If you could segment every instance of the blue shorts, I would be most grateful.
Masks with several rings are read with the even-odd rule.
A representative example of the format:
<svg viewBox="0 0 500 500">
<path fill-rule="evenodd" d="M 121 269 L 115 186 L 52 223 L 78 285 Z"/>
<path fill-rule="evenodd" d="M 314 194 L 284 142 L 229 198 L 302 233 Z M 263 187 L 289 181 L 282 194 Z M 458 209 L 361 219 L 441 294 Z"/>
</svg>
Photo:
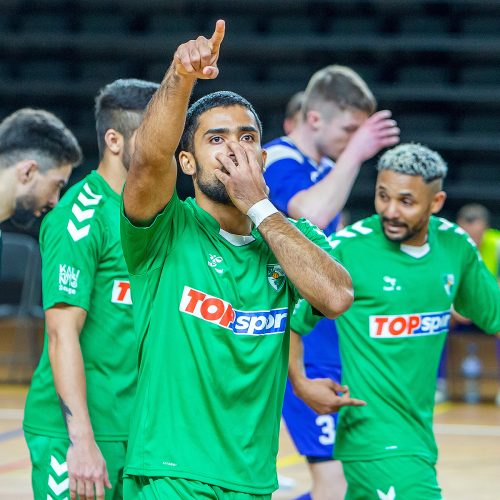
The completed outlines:
<svg viewBox="0 0 500 500">
<path fill-rule="evenodd" d="M 319 415 L 306 405 L 302 400 L 295 396 L 289 380 L 287 380 L 282 414 L 289 433 L 299 453 L 307 457 L 310 462 L 314 462 L 318 459 L 333 460 L 333 454 L 338 413 L 323 415 Z M 307 378 L 330 378 L 340 383 L 341 377 L 341 367 L 318 367 L 305 365 Z"/>
</svg>

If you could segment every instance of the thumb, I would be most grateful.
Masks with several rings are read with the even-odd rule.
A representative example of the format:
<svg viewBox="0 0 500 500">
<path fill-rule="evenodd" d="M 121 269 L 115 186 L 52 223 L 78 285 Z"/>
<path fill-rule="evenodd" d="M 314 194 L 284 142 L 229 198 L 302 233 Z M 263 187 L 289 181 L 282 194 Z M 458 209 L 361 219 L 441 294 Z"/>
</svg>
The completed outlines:
<svg viewBox="0 0 500 500">
<path fill-rule="evenodd" d="M 214 79 L 218 76 L 219 72 L 219 69 L 215 66 L 207 66 L 203 68 L 202 72 L 206 77 L 210 79 Z"/>
</svg>

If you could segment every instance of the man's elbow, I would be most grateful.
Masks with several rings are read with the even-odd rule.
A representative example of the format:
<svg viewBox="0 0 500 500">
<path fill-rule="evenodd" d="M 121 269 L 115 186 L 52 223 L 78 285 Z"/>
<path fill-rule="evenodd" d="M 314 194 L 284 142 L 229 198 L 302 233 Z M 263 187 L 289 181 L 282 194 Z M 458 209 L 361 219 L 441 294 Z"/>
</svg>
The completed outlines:
<svg viewBox="0 0 500 500">
<path fill-rule="evenodd" d="M 340 316 L 350 308 L 354 300 L 354 291 L 351 284 L 350 286 L 344 286 L 335 290 L 335 292 L 329 293 L 326 299 L 324 306 L 325 310 L 322 311 L 325 316 L 330 319 L 334 319 Z"/>
<path fill-rule="evenodd" d="M 296 200 L 295 198 L 292 198 L 288 205 L 287 209 L 288 213 L 292 218 L 296 219 L 305 218 L 313 224 L 322 230 L 326 228 L 331 221 L 325 216 L 325 209 L 316 209 L 312 207 L 309 207 L 300 200 Z"/>
</svg>

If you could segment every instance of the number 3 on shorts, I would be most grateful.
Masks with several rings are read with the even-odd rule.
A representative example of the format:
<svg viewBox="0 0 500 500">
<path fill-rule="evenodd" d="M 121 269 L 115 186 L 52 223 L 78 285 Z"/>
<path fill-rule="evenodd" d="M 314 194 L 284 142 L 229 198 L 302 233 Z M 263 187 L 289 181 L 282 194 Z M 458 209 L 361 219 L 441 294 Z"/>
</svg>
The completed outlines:
<svg viewBox="0 0 500 500">
<path fill-rule="evenodd" d="M 319 442 L 323 445 L 330 445 L 334 443 L 335 439 L 335 424 L 334 419 L 332 415 L 319 415 L 315 421 L 317 426 L 321 427 L 322 434 L 318 437 Z"/>
</svg>

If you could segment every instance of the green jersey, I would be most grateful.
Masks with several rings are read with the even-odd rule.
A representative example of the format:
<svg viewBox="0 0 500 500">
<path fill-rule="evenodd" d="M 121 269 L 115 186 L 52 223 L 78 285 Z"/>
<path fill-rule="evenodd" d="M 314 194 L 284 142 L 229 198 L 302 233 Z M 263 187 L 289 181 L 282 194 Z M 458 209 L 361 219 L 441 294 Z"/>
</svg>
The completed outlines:
<svg viewBox="0 0 500 500">
<path fill-rule="evenodd" d="M 483 264 L 472 241 L 462 229 L 444 219 L 432 217 L 429 224 L 428 241 L 423 247 L 416 248 L 388 240 L 384 235 L 379 217 L 374 215 L 339 232 L 331 238 L 332 252 L 351 274 L 355 296 L 353 306 L 337 320 L 343 371 L 342 382 L 348 385 L 352 396 L 367 401 L 367 407 L 346 407 L 341 410 L 335 445 L 335 457 L 345 461 L 384 458 L 400 455 L 419 455 L 435 463 L 437 450 L 432 430 L 436 374 L 449 323 L 452 303 L 458 312 L 471 319 L 486 332 L 500 332 L 500 293 L 496 281 Z M 300 333 L 307 333 L 315 322 L 308 305 L 303 301 L 297 308 L 292 320 L 292 329 Z"/>
<path fill-rule="evenodd" d="M 289 342 L 289 311 L 297 299 L 297 292 L 285 275 L 277 260 L 257 230 L 246 236 L 231 235 L 222 230 L 214 218 L 198 206 L 192 198 L 182 203 L 175 194 L 150 227 L 136 227 L 122 216 L 122 243 L 130 274 L 139 353 L 138 387 L 129 440 L 126 475 L 183 477 L 246 493 L 265 494 L 276 489 L 276 460 L 280 419 L 287 369 Z M 325 248 L 329 248 L 327 238 L 306 220 L 295 224 L 308 238 Z"/>
<path fill-rule="evenodd" d="M 46 310 L 61 302 L 87 310 L 86 320 L 80 335 L 80 343 L 84 362 L 87 390 L 87 402 L 95 439 L 105 441 L 126 440 L 136 383 L 136 357 L 133 353 L 135 345 L 130 289 L 127 270 L 121 247 L 119 227 L 120 215 L 120 198 L 96 171 L 71 188 L 57 205 L 44 219 L 40 235 L 40 245 L 42 258 L 43 305 Z M 26 403 L 24 429 L 33 434 L 57 437 L 68 437 L 56 392 L 48 352 L 48 343 L 46 334 L 44 350 L 38 367 L 34 374 Z"/>
</svg>

